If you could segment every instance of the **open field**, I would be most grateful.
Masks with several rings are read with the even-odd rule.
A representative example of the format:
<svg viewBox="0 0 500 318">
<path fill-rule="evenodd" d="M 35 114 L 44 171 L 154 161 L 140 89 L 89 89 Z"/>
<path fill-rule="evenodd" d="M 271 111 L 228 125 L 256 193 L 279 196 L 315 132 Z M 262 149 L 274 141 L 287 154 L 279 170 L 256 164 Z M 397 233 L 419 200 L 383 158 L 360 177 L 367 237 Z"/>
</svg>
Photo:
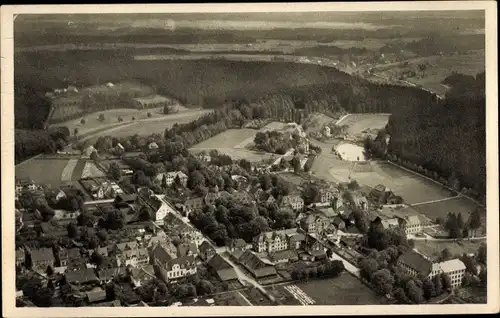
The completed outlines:
<svg viewBox="0 0 500 318">
<path fill-rule="evenodd" d="M 464 220 L 467 221 L 471 212 L 477 208 L 477 204 L 467 198 L 461 197 L 451 199 L 439 202 L 418 205 L 414 207 L 418 212 L 425 215 L 433 220 L 439 217 L 445 220 L 449 212 L 457 213 L 461 213 Z M 480 236 L 485 235 L 486 231 L 486 210 L 481 208 L 482 214 L 482 224 L 481 228 L 477 231 L 476 236 Z"/>
<path fill-rule="evenodd" d="M 122 137 L 131 136 L 135 134 L 142 135 L 149 135 L 155 133 L 159 133 L 163 135 L 166 128 L 170 128 L 176 123 L 181 124 L 188 123 L 212 111 L 210 110 L 198 109 L 200 110 L 191 110 L 187 111 L 155 118 L 155 117 L 132 122 L 128 125 L 110 128 L 99 132 L 95 134 L 91 134 L 80 140 L 88 140 L 92 142 L 95 142 L 99 136 L 107 135 L 115 137 Z"/>
<path fill-rule="evenodd" d="M 269 160 L 275 156 L 274 154 L 262 152 L 253 151 L 245 149 L 231 148 L 190 148 L 189 151 L 195 154 L 204 151 L 209 151 L 215 149 L 220 153 L 225 154 L 229 156 L 234 160 L 245 159 L 251 162 L 258 162 L 264 160 Z"/>
<path fill-rule="evenodd" d="M 368 287 L 364 285 L 356 278 L 347 272 L 336 278 L 314 280 L 307 282 L 302 282 L 295 284 L 267 288 L 271 291 L 276 294 L 284 305 L 358 305 L 381 304 L 381 299 L 372 292 Z"/>
<path fill-rule="evenodd" d="M 486 240 L 476 240 L 470 241 L 464 240 L 460 243 L 456 242 L 425 241 L 424 241 L 418 239 L 415 243 L 415 248 L 421 253 L 431 258 L 438 258 L 441 254 L 441 253 L 445 248 L 448 249 L 453 256 L 461 255 L 464 253 L 472 253 L 476 254 L 478 249 L 481 244 L 486 242 Z"/>
<path fill-rule="evenodd" d="M 251 129 L 230 129 L 222 133 L 216 135 L 192 147 L 192 149 L 207 149 L 230 148 L 245 148 L 245 145 L 252 142 L 257 130 Z"/>
<path fill-rule="evenodd" d="M 390 114 L 351 114 L 343 120 L 342 120 L 340 124 L 349 126 L 347 130 L 348 134 L 358 134 L 362 132 L 367 129 L 379 129 L 384 128 L 388 121 Z"/>
<path fill-rule="evenodd" d="M 386 78 L 396 76 L 404 71 L 411 70 L 415 71 L 417 76 L 405 79 L 409 82 L 416 84 L 442 95 L 446 94 L 447 88 L 440 83 L 453 72 L 469 75 L 475 75 L 485 70 L 485 59 L 484 50 L 480 51 L 472 51 L 468 54 L 454 55 L 432 56 L 424 58 L 419 58 L 417 61 L 408 63 L 408 65 L 399 64 L 388 67 L 381 67 L 377 69 L 376 73 Z M 418 69 L 418 64 L 427 63 L 427 69 L 423 75 Z"/>
<path fill-rule="evenodd" d="M 45 157 L 41 156 L 26 161 L 15 166 L 15 174 L 16 178 L 29 178 L 39 184 L 44 184 L 50 187 L 58 187 L 63 183 L 76 181 L 80 178 L 87 161 L 86 159 L 81 159 L 74 157 Z"/>
<path fill-rule="evenodd" d="M 321 113 L 314 113 L 309 116 L 305 122 L 306 126 L 306 131 L 307 133 L 312 132 L 317 132 L 319 131 L 326 125 L 336 121 L 336 120 L 328 116 Z"/>
</svg>

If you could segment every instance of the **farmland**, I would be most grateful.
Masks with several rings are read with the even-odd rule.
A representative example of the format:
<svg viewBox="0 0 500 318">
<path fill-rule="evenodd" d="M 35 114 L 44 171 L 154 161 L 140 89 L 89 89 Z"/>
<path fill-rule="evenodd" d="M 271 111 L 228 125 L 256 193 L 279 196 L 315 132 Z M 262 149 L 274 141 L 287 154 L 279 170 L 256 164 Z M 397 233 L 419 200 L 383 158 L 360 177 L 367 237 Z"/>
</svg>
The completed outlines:
<svg viewBox="0 0 500 318">
<path fill-rule="evenodd" d="M 464 240 L 460 243 L 456 242 L 425 241 L 419 240 L 418 239 L 415 243 L 415 248 L 421 253 L 429 257 L 434 259 L 439 257 L 444 249 L 448 249 L 453 256 L 459 256 L 465 253 L 472 253 L 476 254 L 478 249 L 481 244 L 486 242 L 486 240 L 476 240 L 470 241 Z"/>
<path fill-rule="evenodd" d="M 314 280 L 306 282 L 302 282 L 291 285 L 284 285 L 267 288 L 269 291 L 276 295 L 279 300 L 285 305 L 358 305 L 381 304 L 381 299 L 374 294 L 368 287 L 364 285 L 356 278 L 348 273 L 344 273 L 340 277 L 328 279 Z"/>
<path fill-rule="evenodd" d="M 257 131 L 252 129 L 230 129 L 226 131 L 204 141 L 192 147 L 194 149 L 207 149 L 228 148 L 244 148 L 246 144 L 253 142 L 253 139 Z"/>
<path fill-rule="evenodd" d="M 15 172 L 16 178 L 29 178 L 39 184 L 45 184 L 50 187 L 57 187 L 64 183 L 77 181 L 81 178 L 84 170 L 92 176 L 102 176 L 103 172 L 96 168 L 94 164 L 86 160 L 72 157 L 49 157 L 39 156 L 41 157 L 36 157 L 17 165 Z"/>
<path fill-rule="evenodd" d="M 348 126 L 347 131 L 350 134 L 357 134 L 361 133 L 365 130 L 370 129 L 379 129 L 384 128 L 388 121 L 390 114 L 350 114 L 344 119 L 339 124 Z"/>
</svg>

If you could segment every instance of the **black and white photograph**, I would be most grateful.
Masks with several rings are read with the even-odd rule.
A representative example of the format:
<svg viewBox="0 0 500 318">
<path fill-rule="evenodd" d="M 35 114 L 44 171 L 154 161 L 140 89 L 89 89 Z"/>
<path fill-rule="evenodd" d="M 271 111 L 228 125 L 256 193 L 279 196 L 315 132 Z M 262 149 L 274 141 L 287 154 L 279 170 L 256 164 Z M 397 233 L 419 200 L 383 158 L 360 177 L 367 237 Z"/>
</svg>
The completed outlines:
<svg viewBox="0 0 500 318">
<path fill-rule="evenodd" d="M 5 317 L 136 316 L 270 315 L 330 313 L 357 314 L 475 312 L 499 312 L 498 125 L 496 3 L 491 1 L 435 2 L 241 4 L 22 6 L 2 6 L 2 261 L 4 313 Z"/>
</svg>

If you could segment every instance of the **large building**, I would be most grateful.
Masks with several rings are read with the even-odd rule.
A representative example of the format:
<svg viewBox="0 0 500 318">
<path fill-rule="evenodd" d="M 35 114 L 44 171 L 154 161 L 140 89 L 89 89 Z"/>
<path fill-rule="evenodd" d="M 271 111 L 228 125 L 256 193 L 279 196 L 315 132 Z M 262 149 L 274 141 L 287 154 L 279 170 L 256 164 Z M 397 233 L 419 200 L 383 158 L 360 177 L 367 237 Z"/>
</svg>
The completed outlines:
<svg viewBox="0 0 500 318">
<path fill-rule="evenodd" d="M 304 206 L 304 202 L 302 198 L 300 196 L 296 195 L 287 195 L 282 198 L 280 205 L 280 207 L 291 206 L 294 211 L 298 211 L 302 210 Z"/>
<path fill-rule="evenodd" d="M 462 281 L 466 268 L 465 264 L 460 259 L 454 259 L 442 262 L 435 263 L 425 256 L 413 250 L 410 250 L 399 257 L 398 261 L 398 265 L 400 265 L 408 275 L 415 277 L 422 276 L 428 278 L 432 278 L 437 275 L 444 273 L 448 274 L 451 280 L 451 285 L 452 289 L 456 289 L 462 285 Z"/>
<path fill-rule="evenodd" d="M 296 249 L 300 248 L 301 244 L 305 239 L 304 234 L 297 232 L 297 229 L 289 229 L 285 230 L 265 232 L 260 234 L 253 239 L 253 249 L 259 253 L 263 252 L 272 253 L 289 249 Z"/>
</svg>

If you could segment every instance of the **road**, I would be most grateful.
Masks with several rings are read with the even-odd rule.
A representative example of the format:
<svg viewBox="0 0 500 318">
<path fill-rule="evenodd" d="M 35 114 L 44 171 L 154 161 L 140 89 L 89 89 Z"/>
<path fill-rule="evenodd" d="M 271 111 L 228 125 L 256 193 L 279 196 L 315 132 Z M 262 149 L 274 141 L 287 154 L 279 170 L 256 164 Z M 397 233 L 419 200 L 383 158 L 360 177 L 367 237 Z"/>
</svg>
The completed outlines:
<svg viewBox="0 0 500 318">
<path fill-rule="evenodd" d="M 428 204 L 435 203 L 439 202 L 446 201 L 462 197 L 462 196 L 463 195 L 459 194 L 455 196 L 442 199 L 433 200 L 429 201 L 422 202 L 411 204 L 411 206 L 416 206 Z"/>
<path fill-rule="evenodd" d="M 332 255 L 330 259 L 333 260 L 338 260 L 342 261 L 346 270 L 354 276 L 358 278 L 360 278 L 360 272 L 359 268 L 356 267 L 347 261 L 336 253 L 332 251 Z"/>
</svg>

